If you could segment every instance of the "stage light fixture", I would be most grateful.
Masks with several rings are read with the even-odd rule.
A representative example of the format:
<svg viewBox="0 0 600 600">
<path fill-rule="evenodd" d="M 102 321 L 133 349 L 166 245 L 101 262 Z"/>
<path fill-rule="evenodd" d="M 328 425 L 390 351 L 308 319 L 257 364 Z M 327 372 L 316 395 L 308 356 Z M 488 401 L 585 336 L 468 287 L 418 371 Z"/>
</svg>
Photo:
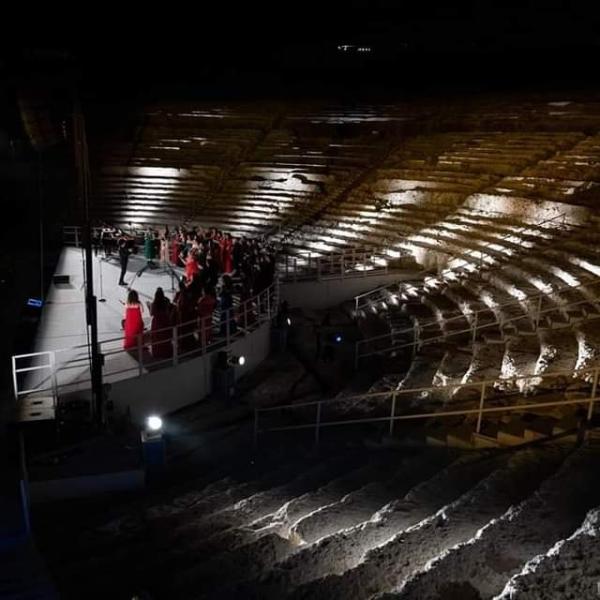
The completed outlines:
<svg viewBox="0 0 600 600">
<path fill-rule="evenodd" d="M 162 429 L 163 423 L 162 419 L 158 416 L 154 415 L 150 415 L 146 420 L 146 426 L 148 431 L 153 432 L 157 432 Z"/>
<path fill-rule="evenodd" d="M 231 355 L 228 359 L 229 364 L 235 366 L 244 366 L 246 361 L 245 357 L 243 355 L 241 356 L 237 356 Z"/>
<path fill-rule="evenodd" d="M 288 326 L 291 326 L 292 323 L 290 318 L 288 317 L 286 320 Z"/>
</svg>

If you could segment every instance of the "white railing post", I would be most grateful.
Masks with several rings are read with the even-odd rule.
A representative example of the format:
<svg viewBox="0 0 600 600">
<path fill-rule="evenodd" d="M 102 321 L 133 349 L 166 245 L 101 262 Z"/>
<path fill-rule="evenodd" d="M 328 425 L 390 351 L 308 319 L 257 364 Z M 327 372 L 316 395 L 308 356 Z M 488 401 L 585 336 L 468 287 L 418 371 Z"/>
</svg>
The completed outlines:
<svg viewBox="0 0 600 600">
<path fill-rule="evenodd" d="M 315 445 L 318 445 L 320 440 L 320 432 L 321 414 L 321 410 L 322 400 L 317 403 L 316 415 L 315 426 Z"/>
<path fill-rule="evenodd" d="M 171 341 L 173 348 L 172 352 L 173 362 L 172 360 L 173 366 L 178 366 L 178 354 L 179 356 L 178 348 L 177 325 L 172 327 L 172 341 Z"/>
<path fill-rule="evenodd" d="M 597 391 L 597 387 L 599 375 L 599 368 L 594 369 L 594 376 L 591 395 L 588 411 L 587 418 L 588 424 L 591 420 L 593 415 L 594 409 L 594 405 Z"/>
<path fill-rule="evenodd" d="M 56 355 L 54 351 L 51 351 L 49 355 L 49 362 L 51 370 L 51 374 L 53 390 L 53 400 L 54 406 L 56 409 L 56 405 L 58 397 L 58 385 L 57 376 L 56 359 Z"/>
<path fill-rule="evenodd" d="M 481 391 L 478 416 L 476 431 L 479 434 L 481 430 L 484 403 L 485 401 L 486 384 L 484 381 L 481 386 Z"/>
<path fill-rule="evenodd" d="M 393 435 L 394 423 L 395 412 L 396 404 L 397 391 L 392 392 L 392 401 L 390 417 L 389 431 L 389 435 L 392 436 Z"/>
<path fill-rule="evenodd" d="M 143 374 L 143 332 L 139 334 L 138 335 L 138 371 L 138 375 L 141 377 Z"/>
<path fill-rule="evenodd" d="M 14 354 L 12 357 L 12 368 L 13 384 L 14 396 L 15 400 L 19 400 L 18 387 L 18 381 L 17 372 L 16 357 Z"/>
</svg>

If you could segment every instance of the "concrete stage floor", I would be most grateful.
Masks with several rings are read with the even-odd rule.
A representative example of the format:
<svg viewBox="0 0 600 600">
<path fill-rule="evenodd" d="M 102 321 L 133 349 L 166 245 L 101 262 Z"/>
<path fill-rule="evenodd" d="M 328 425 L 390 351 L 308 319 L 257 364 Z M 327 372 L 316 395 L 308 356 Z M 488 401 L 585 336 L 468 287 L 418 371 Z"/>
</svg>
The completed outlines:
<svg viewBox="0 0 600 600">
<path fill-rule="evenodd" d="M 87 343 L 87 330 L 85 314 L 85 295 L 83 249 L 66 246 L 61 253 L 55 275 L 69 275 L 69 284 L 51 284 L 41 316 L 35 341 L 33 352 L 54 350 L 58 367 L 57 377 L 59 385 L 69 384 L 69 391 L 89 388 L 89 368 L 87 348 L 73 348 Z M 94 291 L 98 299 L 105 298 L 104 302 L 97 302 L 99 340 L 105 357 L 104 379 L 108 382 L 130 377 L 135 374 L 132 369 L 139 370 L 138 360 L 126 353 L 107 354 L 121 349 L 123 332 L 121 326 L 128 287 L 118 285 L 120 267 L 117 256 L 105 261 L 100 253 L 93 258 Z M 145 257 L 138 255 L 131 255 L 125 280 L 131 288 L 137 291 L 144 306 L 144 321 L 148 330 L 151 318 L 145 302 L 152 300 L 157 287 L 162 286 L 168 298 L 173 299 L 178 283 L 165 269 L 147 269 L 138 277 L 136 273 L 146 265 Z M 30 389 L 44 382 L 44 386 L 50 383 L 49 371 L 30 372 L 23 383 Z M 114 373 L 124 369 L 131 369 L 126 373 Z M 180 276 L 183 271 L 179 268 L 175 270 Z M 41 364 L 39 359 L 34 364 Z"/>
</svg>

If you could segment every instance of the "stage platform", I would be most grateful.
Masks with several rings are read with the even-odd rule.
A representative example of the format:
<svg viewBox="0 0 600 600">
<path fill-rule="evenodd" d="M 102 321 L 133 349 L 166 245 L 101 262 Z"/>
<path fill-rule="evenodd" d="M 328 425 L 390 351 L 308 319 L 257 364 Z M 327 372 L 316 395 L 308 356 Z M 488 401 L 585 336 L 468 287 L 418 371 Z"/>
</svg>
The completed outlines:
<svg viewBox="0 0 600 600">
<path fill-rule="evenodd" d="M 68 391 L 74 391 L 89 388 L 89 367 L 87 346 L 87 330 L 85 314 L 84 256 L 82 248 L 66 247 L 61 252 L 55 275 L 69 275 L 69 283 L 52 283 L 42 310 L 34 346 L 32 352 L 54 351 L 57 365 L 57 385 L 62 386 L 68 384 Z M 146 302 L 152 300 L 157 287 L 161 286 L 168 298 L 173 299 L 178 282 L 169 272 L 161 268 L 144 270 L 138 277 L 137 273 L 147 264 L 142 255 L 132 255 L 129 260 L 126 277 L 127 287 L 118 285 L 120 266 L 117 256 L 107 260 L 99 254 L 93 257 L 94 292 L 97 298 L 98 329 L 102 352 L 105 356 L 104 381 L 108 383 L 131 377 L 134 369 L 140 370 L 139 363 L 135 357 L 123 352 L 113 355 L 109 353 L 122 349 L 122 335 L 121 322 L 124 312 L 124 303 L 129 289 L 136 289 L 144 306 L 144 320 L 148 330 L 150 327 L 150 317 Z M 30 372 L 22 383 L 28 389 L 50 385 L 51 379 L 48 370 Z M 30 364 L 41 364 L 45 359 L 41 358 Z M 182 275 L 183 269 L 175 269 L 178 275 Z"/>
</svg>

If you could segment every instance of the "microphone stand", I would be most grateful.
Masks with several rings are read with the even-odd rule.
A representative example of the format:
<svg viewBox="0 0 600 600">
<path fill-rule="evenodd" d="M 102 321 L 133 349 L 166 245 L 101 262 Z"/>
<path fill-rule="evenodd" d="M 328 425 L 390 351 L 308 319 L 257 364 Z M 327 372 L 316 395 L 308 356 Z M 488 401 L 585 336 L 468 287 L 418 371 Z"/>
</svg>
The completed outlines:
<svg viewBox="0 0 600 600">
<path fill-rule="evenodd" d="M 99 268 L 100 291 L 100 296 L 98 300 L 98 301 L 102 303 L 106 302 L 106 300 L 103 296 L 103 288 L 102 267 L 102 262 L 103 262 L 101 257 L 97 257 L 99 258 L 98 262 Z"/>
</svg>

